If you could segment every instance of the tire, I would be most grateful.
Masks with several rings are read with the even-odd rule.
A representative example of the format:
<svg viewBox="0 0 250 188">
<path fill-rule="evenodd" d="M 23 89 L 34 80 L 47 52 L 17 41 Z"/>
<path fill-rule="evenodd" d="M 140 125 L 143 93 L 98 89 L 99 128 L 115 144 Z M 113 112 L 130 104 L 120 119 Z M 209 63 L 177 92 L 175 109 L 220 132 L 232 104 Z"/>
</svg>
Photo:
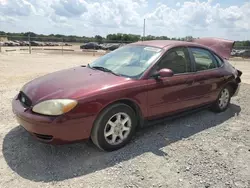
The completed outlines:
<svg viewBox="0 0 250 188">
<path fill-rule="evenodd" d="M 232 95 L 232 90 L 230 86 L 227 86 L 223 88 L 220 93 L 216 101 L 213 105 L 211 109 L 213 112 L 217 112 L 218 113 L 223 112 L 227 109 L 230 104 L 231 99 Z M 228 95 L 226 98 L 225 95 Z M 221 101 L 226 100 L 223 102 Z M 225 94 L 226 93 L 228 94 Z"/>
<path fill-rule="evenodd" d="M 127 105 L 122 103 L 118 103 L 113 105 L 112 105 L 104 110 L 97 118 L 94 124 L 94 126 L 91 133 L 91 138 L 94 144 L 102 150 L 107 151 L 112 151 L 117 150 L 121 148 L 127 144 L 131 139 L 135 132 L 137 124 L 137 121 L 135 113 L 133 109 Z M 119 116 L 120 118 L 121 121 L 119 121 Z"/>
</svg>

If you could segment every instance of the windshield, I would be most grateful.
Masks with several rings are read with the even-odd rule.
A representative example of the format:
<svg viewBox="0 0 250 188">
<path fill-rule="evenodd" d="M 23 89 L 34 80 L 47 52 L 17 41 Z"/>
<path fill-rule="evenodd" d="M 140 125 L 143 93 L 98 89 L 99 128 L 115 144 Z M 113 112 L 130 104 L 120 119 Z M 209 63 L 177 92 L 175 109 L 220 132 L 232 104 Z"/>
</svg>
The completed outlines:
<svg viewBox="0 0 250 188">
<path fill-rule="evenodd" d="M 139 78 L 146 70 L 160 55 L 163 49 L 159 48 L 143 46 L 126 46 L 120 48 L 105 55 L 99 58 L 93 62 L 89 64 L 89 67 L 92 68 L 98 67 L 101 71 L 100 67 L 101 67 L 105 68 L 101 70 L 108 70 L 113 73 L 117 75 L 123 76 L 131 78 Z"/>
</svg>

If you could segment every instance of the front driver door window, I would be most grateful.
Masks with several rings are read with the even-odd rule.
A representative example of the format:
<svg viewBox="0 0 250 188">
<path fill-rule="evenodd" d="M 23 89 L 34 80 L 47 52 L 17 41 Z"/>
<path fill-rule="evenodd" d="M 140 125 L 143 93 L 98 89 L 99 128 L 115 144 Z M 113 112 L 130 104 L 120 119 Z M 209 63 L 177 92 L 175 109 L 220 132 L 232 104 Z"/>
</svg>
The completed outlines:
<svg viewBox="0 0 250 188">
<path fill-rule="evenodd" d="M 163 68 L 167 68 L 172 70 L 174 73 L 175 74 L 187 73 L 191 71 L 191 67 L 189 57 L 188 52 L 186 48 L 175 48 L 167 52 L 167 53 L 160 62 L 157 68 L 157 70 L 159 70 Z"/>
</svg>

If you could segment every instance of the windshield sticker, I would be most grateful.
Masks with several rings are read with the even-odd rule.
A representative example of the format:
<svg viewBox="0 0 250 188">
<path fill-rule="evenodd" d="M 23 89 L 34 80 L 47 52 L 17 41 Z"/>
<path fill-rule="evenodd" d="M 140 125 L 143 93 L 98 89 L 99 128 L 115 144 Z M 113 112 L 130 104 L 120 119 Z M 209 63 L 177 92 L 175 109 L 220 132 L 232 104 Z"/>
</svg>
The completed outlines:
<svg viewBox="0 0 250 188">
<path fill-rule="evenodd" d="M 162 49 L 151 47 L 145 47 L 144 50 L 156 52 L 160 52 L 161 50 Z"/>
</svg>

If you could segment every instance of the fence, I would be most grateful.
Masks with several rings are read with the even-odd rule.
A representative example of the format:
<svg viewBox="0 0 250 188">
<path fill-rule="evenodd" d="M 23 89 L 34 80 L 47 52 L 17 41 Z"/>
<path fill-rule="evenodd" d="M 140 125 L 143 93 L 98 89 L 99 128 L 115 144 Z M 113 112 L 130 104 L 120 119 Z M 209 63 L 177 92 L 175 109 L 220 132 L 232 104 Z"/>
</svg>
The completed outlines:
<svg viewBox="0 0 250 188">
<path fill-rule="evenodd" d="M 234 49 L 237 50 L 250 50 L 250 46 L 234 46 Z"/>
<path fill-rule="evenodd" d="M 53 36 L 29 36 L 31 35 L 25 36 L 12 36 L 0 35 L 0 52 L 11 52 L 18 51 L 22 53 L 30 53 L 34 52 L 53 53 L 62 54 L 66 53 L 89 54 L 94 56 L 98 54 L 102 55 L 123 45 L 133 42 L 138 41 L 138 39 L 134 39 L 134 41 L 116 40 L 109 40 L 101 38 L 97 39 L 98 38 L 86 38 L 70 36 L 66 38 Z M 248 57 L 250 46 L 235 46 L 231 56 L 241 56 L 247 53 Z M 81 48 L 81 46 L 92 41 L 92 45 L 86 46 Z"/>
<path fill-rule="evenodd" d="M 94 55 L 99 51 L 97 50 L 102 50 L 102 53 L 105 53 L 115 49 L 125 44 L 130 43 L 135 41 L 110 40 L 104 39 L 93 39 L 89 38 L 76 40 L 75 38 L 70 39 L 70 37 L 65 38 L 61 37 L 53 37 L 41 36 L 37 37 L 25 36 L 0 36 L 0 52 L 10 52 L 15 51 L 26 52 L 31 54 L 34 51 L 52 52 L 56 53 L 57 52 L 62 54 L 62 55 L 66 52 L 72 52 L 81 53 L 79 52 L 87 53 L 91 53 Z M 86 43 L 90 43 L 90 46 L 79 48 Z M 1 41 L 4 37 L 5 41 Z"/>
</svg>

